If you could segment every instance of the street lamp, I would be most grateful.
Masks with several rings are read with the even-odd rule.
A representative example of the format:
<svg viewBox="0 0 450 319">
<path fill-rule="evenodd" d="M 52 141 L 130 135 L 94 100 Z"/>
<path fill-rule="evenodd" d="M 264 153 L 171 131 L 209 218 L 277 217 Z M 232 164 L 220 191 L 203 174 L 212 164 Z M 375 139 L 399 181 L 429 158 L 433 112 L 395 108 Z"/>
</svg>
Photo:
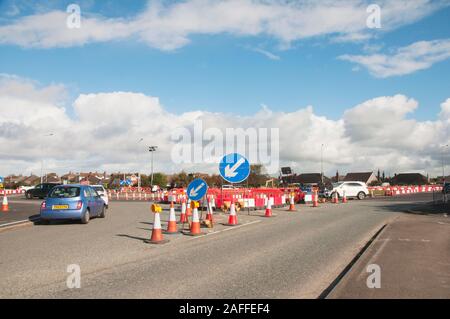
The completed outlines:
<svg viewBox="0 0 450 319">
<path fill-rule="evenodd" d="M 321 144 L 321 183 L 323 184 L 324 181 L 323 180 L 324 173 L 323 172 L 323 152 L 324 144 Z"/>
<path fill-rule="evenodd" d="M 443 145 L 442 148 L 441 156 L 442 160 L 442 175 L 443 183 L 445 183 L 445 167 L 444 156 L 445 148 L 449 146 L 448 143 L 447 145 Z"/>
<path fill-rule="evenodd" d="M 41 185 L 44 181 L 44 165 L 45 147 L 42 147 L 41 164 L 41 181 Z M 51 137 L 55 135 L 55 134 L 51 132 L 42 136 L 46 137 Z"/>
<path fill-rule="evenodd" d="M 152 190 L 153 188 L 153 176 L 154 172 L 153 168 L 154 170 L 153 161 L 154 163 L 153 158 L 153 154 L 156 150 L 159 147 L 157 146 L 149 146 L 149 151 L 151 154 L 151 180 L 150 185 Z"/>
<path fill-rule="evenodd" d="M 445 148 L 449 146 L 448 144 L 443 146 L 442 147 L 442 178 L 443 188 L 444 186 L 445 187 L 445 182 L 446 182 L 445 177 L 445 167 L 444 156 Z M 444 189 L 443 194 L 443 202 L 446 203 L 447 201 L 447 195 L 445 189 L 445 188 Z"/>
<path fill-rule="evenodd" d="M 141 174 L 139 168 L 138 171 L 138 192 L 141 192 Z M 137 141 L 138 146 L 144 139 L 145 138 L 140 138 L 138 142 Z M 139 156 L 138 154 L 138 162 L 139 160 Z M 139 155 L 141 153 L 138 152 Z M 139 166 L 139 163 L 138 164 Z"/>
</svg>

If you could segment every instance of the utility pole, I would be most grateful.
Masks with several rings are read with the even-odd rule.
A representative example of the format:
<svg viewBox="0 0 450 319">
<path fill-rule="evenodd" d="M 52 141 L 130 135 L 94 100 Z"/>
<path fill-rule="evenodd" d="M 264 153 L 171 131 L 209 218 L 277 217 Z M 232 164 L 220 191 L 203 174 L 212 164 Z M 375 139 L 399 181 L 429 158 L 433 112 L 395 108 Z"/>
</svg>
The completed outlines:
<svg viewBox="0 0 450 319">
<path fill-rule="evenodd" d="M 138 169 L 138 191 L 140 194 L 141 190 L 141 175 L 139 167 Z M 144 139 L 145 138 L 140 138 L 138 142 L 137 141 L 138 146 L 140 142 L 141 143 Z M 140 157 L 139 154 L 140 154 L 138 150 L 138 162 Z M 138 164 L 139 166 L 139 163 Z"/>
<path fill-rule="evenodd" d="M 448 144 L 443 146 L 442 147 L 441 157 L 442 159 L 442 179 L 444 185 L 445 183 L 445 167 L 444 156 L 445 148 L 449 146 Z"/>
<path fill-rule="evenodd" d="M 151 154 L 151 179 L 150 186 L 152 190 L 153 188 L 153 182 L 154 168 L 154 164 L 153 166 L 154 161 L 153 158 L 154 158 L 153 154 L 156 150 L 159 147 L 157 146 L 149 146 L 149 151 Z"/>
<path fill-rule="evenodd" d="M 323 163 L 323 152 L 324 144 L 321 144 L 321 181 L 322 185 L 324 181 Z"/>
</svg>

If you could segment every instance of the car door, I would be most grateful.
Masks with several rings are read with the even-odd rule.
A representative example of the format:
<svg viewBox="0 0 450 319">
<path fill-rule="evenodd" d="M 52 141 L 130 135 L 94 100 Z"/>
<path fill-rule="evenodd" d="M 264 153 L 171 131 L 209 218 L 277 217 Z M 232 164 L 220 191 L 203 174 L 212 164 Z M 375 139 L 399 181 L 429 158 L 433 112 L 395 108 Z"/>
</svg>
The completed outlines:
<svg viewBox="0 0 450 319">
<path fill-rule="evenodd" d="M 93 202 L 94 200 L 95 210 L 95 214 L 97 215 L 99 214 L 102 207 L 103 201 L 100 196 L 96 191 L 96 190 L 91 187 L 90 186 L 90 190 L 92 194 Z"/>
<path fill-rule="evenodd" d="M 39 192 L 40 192 L 43 186 L 42 184 L 39 184 L 34 187 L 34 188 L 30 190 L 30 192 L 33 197 L 37 197 L 39 196 Z"/>
<path fill-rule="evenodd" d="M 349 197 L 355 197 L 357 195 L 356 192 L 356 188 L 354 187 L 354 183 L 345 183 L 344 186 L 346 191 L 346 195 Z"/>
</svg>

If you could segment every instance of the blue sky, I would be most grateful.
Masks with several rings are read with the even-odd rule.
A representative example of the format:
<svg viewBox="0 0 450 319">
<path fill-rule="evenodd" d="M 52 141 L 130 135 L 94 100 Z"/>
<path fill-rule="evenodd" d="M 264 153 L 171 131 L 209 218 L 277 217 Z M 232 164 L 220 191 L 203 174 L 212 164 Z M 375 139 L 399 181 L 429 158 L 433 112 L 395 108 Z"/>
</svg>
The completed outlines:
<svg viewBox="0 0 450 319">
<path fill-rule="evenodd" d="M 416 172 L 437 174 L 441 172 L 443 147 L 450 142 L 450 0 L 350 0 L 294 1 L 272 0 L 96 1 L 92 0 L 35 2 L 15 0 L 0 0 L 0 141 L 5 151 L 0 150 L 0 174 L 34 172 L 40 169 L 41 158 L 52 171 L 138 169 L 149 163 L 134 142 L 145 136 L 147 145 L 160 145 L 158 167 L 167 172 L 182 169 L 215 172 L 217 166 L 198 163 L 175 167 L 170 157 L 176 143 L 169 137 L 178 127 L 191 127 L 196 120 L 223 131 L 230 128 L 279 128 L 279 164 L 293 167 L 296 172 L 318 172 L 322 143 L 325 147 L 324 166 L 327 174 L 334 175 L 336 171 L 375 170 L 379 168 L 388 172 Z M 46 157 L 35 141 L 36 134 L 58 131 L 55 138 L 46 141 L 49 149 L 70 141 L 74 151 Z M 67 28 L 67 6 L 73 2 L 81 7 L 81 29 Z M 381 28 L 370 29 L 367 24 L 369 5 L 376 3 L 380 7 Z M 101 137 L 101 145 L 89 142 L 94 137 Z M 74 130 L 80 135 L 75 141 L 72 137 Z"/>
<path fill-rule="evenodd" d="M 159 97 L 166 110 L 177 112 L 200 109 L 215 112 L 229 112 L 247 115 L 259 110 L 263 104 L 274 110 L 289 111 L 312 104 L 316 113 L 335 119 L 339 118 L 346 109 L 373 97 L 402 93 L 417 100 L 421 104 L 413 116 L 422 120 L 434 119 L 439 112 L 440 104 L 447 98 L 450 91 L 450 60 L 441 61 L 429 68 L 405 75 L 378 79 L 362 68 L 355 72 L 353 64 L 336 58 L 344 54 L 361 54 L 366 46 L 381 46 L 381 51 L 386 52 L 418 41 L 450 38 L 450 8 L 446 7 L 416 22 L 388 32 L 382 31 L 376 32 L 374 39 L 353 43 L 337 43 L 327 36 L 318 37 L 297 41 L 288 49 L 280 49 L 276 39 L 264 35 L 256 36 L 236 36 L 228 34 L 192 35 L 189 44 L 170 52 L 162 51 L 132 39 L 87 44 L 68 48 L 28 48 L 5 44 L 1 46 L 0 72 L 36 80 L 42 84 L 61 83 L 69 87 L 74 96 L 80 93 L 121 91 L 139 92 Z M 98 2 L 86 1 L 81 3 L 82 14 L 98 14 L 108 17 L 131 17 L 145 9 L 147 1 L 102 1 Z M 36 11 L 45 12 L 43 8 L 24 6 L 24 11 L 13 17 L 2 14 L 4 25 Z M 53 2 L 45 9 L 64 10 L 70 1 Z M 278 56 L 280 60 L 272 60 L 252 49 L 261 48 Z M 3 12 L 17 1 L 3 1 L 1 7 Z"/>
</svg>

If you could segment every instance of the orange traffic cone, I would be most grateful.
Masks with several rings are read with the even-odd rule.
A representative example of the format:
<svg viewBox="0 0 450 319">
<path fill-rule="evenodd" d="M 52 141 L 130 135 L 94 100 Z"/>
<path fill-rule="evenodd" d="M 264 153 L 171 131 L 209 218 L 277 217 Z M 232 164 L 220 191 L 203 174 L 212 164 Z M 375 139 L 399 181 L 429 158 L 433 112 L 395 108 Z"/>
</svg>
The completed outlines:
<svg viewBox="0 0 450 319">
<path fill-rule="evenodd" d="M 344 190 L 343 194 L 342 203 L 347 203 L 347 198 Z"/>
<path fill-rule="evenodd" d="M 213 209 L 211 199 L 208 199 L 207 208 L 207 213 L 206 220 L 210 221 L 212 224 L 213 220 Z"/>
<path fill-rule="evenodd" d="M 288 211 L 296 211 L 295 204 L 295 200 L 294 195 L 291 194 L 290 197 L 290 203 Z"/>
<path fill-rule="evenodd" d="M 224 225 L 228 226 L 234 226 L 238 225 L 237 217 L 236 212 L 234 200 L 232 200 L 230 207 L 230 212 L 228 222 L 229 223 Z"/>
<path fill-rule="evenodd" d="M 265 216 L 263 217 L 273 217 L 272 210 L 271 202 L 272 198 L 273 197 L 269 197 L 267 201 L 266 209 L 265 212 Z"/>
<path fill-rule="evenodd" d="M 152 235 L 150 240 L 146 240 L 145 242 L 147 243 L 154 244 L 163 244 L 168 242 L 168 240 L 163 239 L 162 231 L 161 227 L 160 214 L 162 210 L 161 206 L 154 204 L 152 206 L 152 210 L 154 213 L 154 221 L 152 231 Z"/>
<path fill-rule="evenodd" d="M 190 199 L 189 199 L 187 203 L 187 207 L 186 214 L 187 217 L 192 216 L 192 207 L 191 209 L 192 203 Z"/>
<path fill-rule="evenodd" d="M 313 207 L 318 207 L 318 195 L 317 191 L 313 191 L 312 197 L 313 203 Z"/>
<path fill-rule="evenodd" d="M 181 213 L 179 223 L 183 223 L 182 224 L 187 222 L 186 207 L 186 200 L 184 197 L 182 200 Z"/>
<path fill-rule="evenodd" d="M 205 233 L 201 232 L 200 229 L 200 224 L 199 215 L 198 211 L 199 203 L 195 201 L 191 201 L 192 211 L 192 221 L 191 225 L 190 230 L 189 232 L 182 232 L 186 235 L 193 236 L 198 236 L 205 235 Z"/>
<path fill-rule="evenodd" d="M 5 194 L 3 198 L 2 207 L 2 212 L 8 212 L 9 210 L 8 200 L 6 194 Z"/>
<path fill-rule="evenodd" d="M 178 233 L 176 218 L 174 204 L 172 200 L 170 207 L 169 220 L 167 230 L 163 233 L 168 234 L 173 234 Z"/>
</svg>

